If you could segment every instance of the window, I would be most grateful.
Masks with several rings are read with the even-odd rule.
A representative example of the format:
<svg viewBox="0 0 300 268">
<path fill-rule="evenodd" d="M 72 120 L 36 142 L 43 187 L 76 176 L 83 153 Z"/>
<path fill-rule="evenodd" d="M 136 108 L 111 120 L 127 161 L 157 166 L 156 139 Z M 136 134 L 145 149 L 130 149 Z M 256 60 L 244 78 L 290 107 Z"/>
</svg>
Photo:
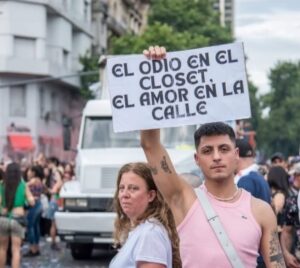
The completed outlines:
<svg viewBox="0 0 300 268">
<path fill-rule="evenodd" d="M 36 41 L 34 38 L 16 37 L 14 39 L 14 53 L 16 57 L 26 59 L 32 59 L 36 58 Z"/>
<path fill-rule="evenodd" d="M 14 86 L 10 88 L 10 116 L 14 116 L 25 117 L 26 115 L 26 105 L 26 90 L 25 86 Z"/>
<path fill-rule="evenodd" d="M 86 117 L 84 124 L 84 130 L 82 140 L 82 148 L 111 148 L 116 147 L 120 148 L 131 147 L 140 147 L 139 136 L 139 132 L 135 131 L 118 133 L 114 133 L 113 128 L 112 121 L 112 117 Z M 175 128 L 167 128 L 161 130 L 161 137 L 162 143 L 166 145 L 166 147 L 171 148 L 182 148 L 186 149 L 190 148 L 194 149 L 194 144 L 193 135 L 197 126 L 191 125 L 189 126 L 183 126 Z"/>
</svg>

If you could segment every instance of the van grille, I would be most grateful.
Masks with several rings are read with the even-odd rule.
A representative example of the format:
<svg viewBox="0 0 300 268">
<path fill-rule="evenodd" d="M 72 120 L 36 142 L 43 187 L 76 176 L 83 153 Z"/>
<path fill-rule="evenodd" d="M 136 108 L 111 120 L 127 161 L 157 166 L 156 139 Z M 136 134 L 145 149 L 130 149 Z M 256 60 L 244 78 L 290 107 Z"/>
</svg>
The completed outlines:
<svg viewBox="0 0 300 268">
<path fill-rule="evenodd" d="M 115 188 L 116 186 L 116 181 L 118 172 L 118 168 L 114 167 L 102 167 L 101 170 L 101 188 Z"/>
</svg>

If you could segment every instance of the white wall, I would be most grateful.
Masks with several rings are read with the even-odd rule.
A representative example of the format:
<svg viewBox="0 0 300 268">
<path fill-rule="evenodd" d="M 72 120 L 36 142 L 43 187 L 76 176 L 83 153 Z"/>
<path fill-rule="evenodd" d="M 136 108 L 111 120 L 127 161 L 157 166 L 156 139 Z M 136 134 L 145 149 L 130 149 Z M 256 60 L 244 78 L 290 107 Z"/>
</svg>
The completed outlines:
<svg viewBox="0 0 300 268">
<path fill-rule="evenodd" d="M 0 57 L 12 57 L 14 53 L 13 37 L 12 35 L 0 34 Z M 0 24 L 1 26 L 1 21 Z"/>
<path fill-rule="evenodd" d="M 14 1 L 6 1 L 4 4 L 0 5 L 0 11 L 2 12 L 0 16 L 0 71 L 3 72 L 29 73 L 46 74 L 46 69 L 45 60 L 46 56 L 45 49 L 46 27 L 46 7 L 43 5 L 34 5 L 30 3 Z"/>
<path fill-rule="evenodd" d="M 85 34 L 81 32 L 73 32 L 73 36 L 72 40 L 73 45 L 72 56 L 72 68 L 73 70 L 77 70 L 81 69 L 81 66 L 79 62 L 79 58 L 84 55 L 88 52 L 91 52 L 91 42 L 89 37 Z"/>
<path fill-rule="evenodd" d="M 58 16 L 48 16 L 47 21 L 47 44 L 63 48 L 69 51 L 72 49 L 72 42 L 71 44 L 72 36 L 72 28 L 70 23 L 63 18 Z"/>
<path fill-rule="evenodd" d="M 0 160 L 2 157 L 2 149 L 6 142 L 7 137 L 6 136 L 6 119 L 8 115 L 8 106 L 7 99 L 9 98 L 8 89 L 9 88 L 0 88 Z M 2 84 L 6 82 L 2 80 L 4 79 L 0 79 L 0 83 Z"/>
<path fill-rule="evenodd" d="M 46 36 L 46 10 L 45 6 L 41 5 L 36 5 L 28 4 L 20 2 L 15 2 L 11 1 L 8 6 L 9 18 L 9 30 L 12 35 L 26 36 L 28 37 L 45 38 Z"/>
<path fill-rule="evenodd" d="M 88 34 L 89 29 L 84 27 L 90 24 L 88 16 L 88 21 L 84 21 L 84 0 L 70 0 L 4 1 L 0 1 L 0 84 L 6 84 L 36 77 L 38 75 L 58 76 L 72 73 L 79 70 L 79 66 L 75 61 L 91 47 L 91 38 Z M 75 111 L 81 105 L 72 108 L 71 89 L 67 85 L 79 87 L 79 77 L 64 79 L 64 84 L 60 82 L 39 84 L 27 84 L 26 89 L 26 116 L 10 116 L 10 88 L 0 88 L 0 159 L 4 143 L 7 138 L 7 127 L 13 122 L 17 125 L 30 127 L 36 146 L 40 135 L 46 135 L 54 137 L 61 137 L 62 128 L 61 121 L 62 114 L 80 113 Z M 43 86 L 45 93 L 45 109 L 56 113 L 56 122 L 52 118 L 47 122 L 40 116 L 40 90 Z M 53 15 L 56 9 L 49 10 L 51 4 L 55 4 L 57 8 L 57 14 Z M 56 94 L 56 104 L 51 103 L 53 98 L 52 91 Z M 86 14 L 90 17 L 90 9 Z M 83 23 L 77 25 L 76 20 Z M 9 77 L 4 73 L 10 73 Z M 72 13 L 74 7 L 76 12 Z"/>
</svg>

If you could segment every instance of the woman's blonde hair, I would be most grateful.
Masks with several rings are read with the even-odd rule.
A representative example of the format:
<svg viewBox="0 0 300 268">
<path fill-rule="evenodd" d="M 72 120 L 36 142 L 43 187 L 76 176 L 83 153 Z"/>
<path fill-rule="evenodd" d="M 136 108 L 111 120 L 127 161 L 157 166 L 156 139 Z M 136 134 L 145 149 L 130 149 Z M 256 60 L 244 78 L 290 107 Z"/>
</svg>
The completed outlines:
<svg viewBox="0 0 300 268">
<path fill-rule="evenodd" d="M 141 223 L 148 219 L 153 218 L 159 221 L 165 228 L 171 241 L 172 247 L 172 257 L 173 261 L 172 268 L 182 268 L 179 249 L 179 240 L 173 215 L 169 207 L 163 198 L 156 186 L 153 179 L 150 167 L 146 163 L 138 162 L 134 163 L 128 163 L 121 167 L 118 174 L 116 191 L 114 197 L 114 208 L 117 214 L 117 217 L 115 221 L 115 229 L 114 234 L 115 246 L 118 247 L 123 245 L 128 236 L 128 234 L 132 227 L 130 220 L 123 212 L 118 198 L 119 188 L 120 182 L 123 174 L 128 172 L 132 172 L 137 175 L 141 177 L 146 183 L 149 192 L 151 190 L 156 190 L 156 196 L 152 202 L 150 202 L 144 213 L 140 216 L 136 222 L 136 226 Z"/>
</svg>

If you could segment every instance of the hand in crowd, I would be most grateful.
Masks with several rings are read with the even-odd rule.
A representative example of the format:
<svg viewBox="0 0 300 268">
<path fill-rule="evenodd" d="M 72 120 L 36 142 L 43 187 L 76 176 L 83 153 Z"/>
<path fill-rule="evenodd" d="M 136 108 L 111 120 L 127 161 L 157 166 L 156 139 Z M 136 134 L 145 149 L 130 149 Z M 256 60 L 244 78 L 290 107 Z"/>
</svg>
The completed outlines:
<svg viewBox="0 0 300 268">
<path fill-rule="evenodd" d="M 290 268 L 300 268 L 300 263 L 295 256 L 288 252 L 285 252 L 284 257 L 286 264 L 287 267 Z"/>
</svg>

